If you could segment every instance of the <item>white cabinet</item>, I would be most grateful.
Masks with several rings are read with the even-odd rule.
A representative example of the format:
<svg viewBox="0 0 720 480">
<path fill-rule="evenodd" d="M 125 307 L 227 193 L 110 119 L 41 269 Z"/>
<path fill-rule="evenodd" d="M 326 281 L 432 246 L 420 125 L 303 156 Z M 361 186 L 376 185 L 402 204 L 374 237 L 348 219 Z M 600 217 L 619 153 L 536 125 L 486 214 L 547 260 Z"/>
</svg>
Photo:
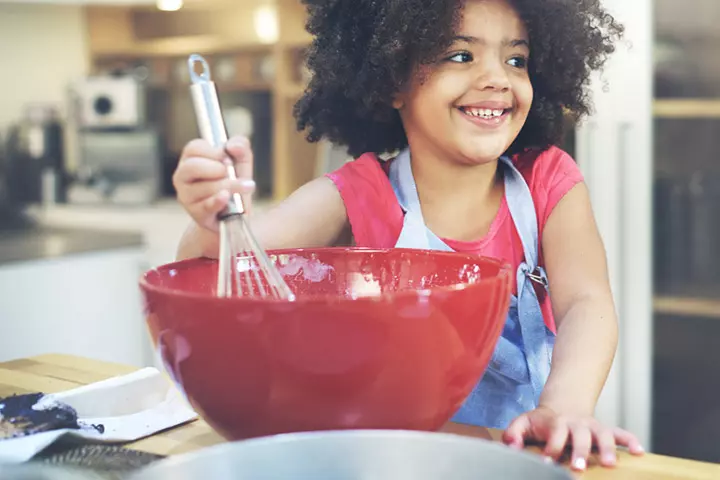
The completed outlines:
<svg viewBox="0 0 720 480">
<path fill-rule="evenodd" d="M 48 353 L 63 353 L 140 366 L 152 365 L 153 359 L 152 350 L 143 315 L 138 280 L 146 265 L 142 249 L 138 247 L 108 250 L 53 258 L 11 263 L 0 265 L 0 362 L 13 359 Z"/>
</svg>

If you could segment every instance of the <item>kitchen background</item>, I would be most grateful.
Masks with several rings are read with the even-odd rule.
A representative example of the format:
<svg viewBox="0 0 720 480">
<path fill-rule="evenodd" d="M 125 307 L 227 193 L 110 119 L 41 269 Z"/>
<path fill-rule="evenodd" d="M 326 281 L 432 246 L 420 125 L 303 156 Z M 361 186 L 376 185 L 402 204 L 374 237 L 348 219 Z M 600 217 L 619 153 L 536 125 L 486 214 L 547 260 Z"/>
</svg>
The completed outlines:
<svg viewBox="0 0 720 480">
<path fill-rule="evenodd" d="M 189 220 L 175 202 L 170 179 L 182 146 L 197 133 L 188 88 L 187 55 L 196 51 L 210 59 L 231 133 L 249 134 L 255 147 L 259 209 L 282 199 L 301 184 L 346 161 L 343 151 L 326 144 L 310 145 L 294 130 L 291 111 L 307 80 L 301 57 L 310 39 L 304 31 L 304 10 L 297 0 L 0 0 L 0 43 L 3 53 L 0 92 L 0 361 L 50 352 L 65 352 L 139 365 L 155 363 L 144 326 L 136 278 L 147 268 L 172 261 L 178 239 Z M 720 348 L 720 225 L 720 56 L 720 3 L 715 0 L 605 0 L 605 4 L 627 25 L 627 41 L 602 77 L 595 80 L 596 113 L 569 136 L 566 146 L 585 171 L 607 249 L 621 322 L 622 346 L 597 413 L 605 420 L 633 429 L 654 452 L 720 462 Z"/>
</svg>

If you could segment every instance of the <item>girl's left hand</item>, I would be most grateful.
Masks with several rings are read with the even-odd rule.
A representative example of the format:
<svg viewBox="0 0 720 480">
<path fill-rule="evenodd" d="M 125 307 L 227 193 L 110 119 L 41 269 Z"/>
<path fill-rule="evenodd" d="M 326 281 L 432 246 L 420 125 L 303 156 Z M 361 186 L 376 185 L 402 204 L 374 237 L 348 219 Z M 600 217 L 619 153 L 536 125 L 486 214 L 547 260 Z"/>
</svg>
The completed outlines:
<svg viewBox="0 0 720 480">
<path fill-rule="evenodd" d="M 627 447 L 632 455 L 642 455 L 644 451 L 637 438 L 632 434 L 624 430 L 605 426 L 592 417 L 560 415 L 548 407 L 541 406 L 536 409 L 526 413 L 515 419 L 503 434 L 503 442 L 512 447 L 522 449 L 527 440 L 545 443 L 544 454 L 555 460 L 559 459 L 569 443 L 571 447 L 571 466 L 577 470 L 585 470 L 593 445 L 598 447 L 601 465 L 608 467 L 614 466 L 616 462 L 616 445 Z"/>
</svg>

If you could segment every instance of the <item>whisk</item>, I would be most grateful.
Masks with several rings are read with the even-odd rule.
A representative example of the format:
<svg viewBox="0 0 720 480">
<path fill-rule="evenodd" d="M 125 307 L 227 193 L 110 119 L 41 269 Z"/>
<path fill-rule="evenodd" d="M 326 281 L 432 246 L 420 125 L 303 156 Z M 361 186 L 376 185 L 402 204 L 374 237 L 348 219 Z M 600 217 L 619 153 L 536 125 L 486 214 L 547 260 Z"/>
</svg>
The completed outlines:
<svg viewBox="0 0 720 480">
<path fill-rule="evenodd" d="M 235 192 L 230 198 L 227 205 L 217 216 L 219 227 L 219 245 L 217 291 L 217 296 L 222 297 L 253 295 L 294 301 L 295 296 L 253 234 L 245 217 L 246 212 L 241 196 Z M 234 160 L 225 147 L 228 139 L 226 128 L 220 108 L 215 84 L 211 79 L 210 70 L 205 59 L 197 54 L 191 54 L 188 60 L 191 82 L 191 94 L 201 137 L 215 147 L 223 147 L 229 158 Z M 237 178 L 233 161 L 227 167 L 228 176 L 233 180 Z M 195 70 L 198 62 L 202 68 L 200 74 Z"/>
</svg>

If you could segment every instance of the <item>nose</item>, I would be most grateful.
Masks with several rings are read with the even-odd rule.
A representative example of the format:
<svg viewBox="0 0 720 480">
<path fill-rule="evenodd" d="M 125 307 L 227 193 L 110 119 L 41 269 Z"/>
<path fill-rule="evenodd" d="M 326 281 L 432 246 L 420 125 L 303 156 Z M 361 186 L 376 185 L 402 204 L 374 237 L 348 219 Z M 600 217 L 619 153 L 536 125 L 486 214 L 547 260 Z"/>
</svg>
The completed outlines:
<svg viewBox="0 0 720 480">
<path fill-rule="evenodd" d="M 510 80 L 507 73 L 505 65 L 498 58 L 487 58 L 482 62 L 478 62 L 476 74 L 475 84 L 478 89 L 483 90 L 506 91 L 510 89 Z"/>
</svg>

